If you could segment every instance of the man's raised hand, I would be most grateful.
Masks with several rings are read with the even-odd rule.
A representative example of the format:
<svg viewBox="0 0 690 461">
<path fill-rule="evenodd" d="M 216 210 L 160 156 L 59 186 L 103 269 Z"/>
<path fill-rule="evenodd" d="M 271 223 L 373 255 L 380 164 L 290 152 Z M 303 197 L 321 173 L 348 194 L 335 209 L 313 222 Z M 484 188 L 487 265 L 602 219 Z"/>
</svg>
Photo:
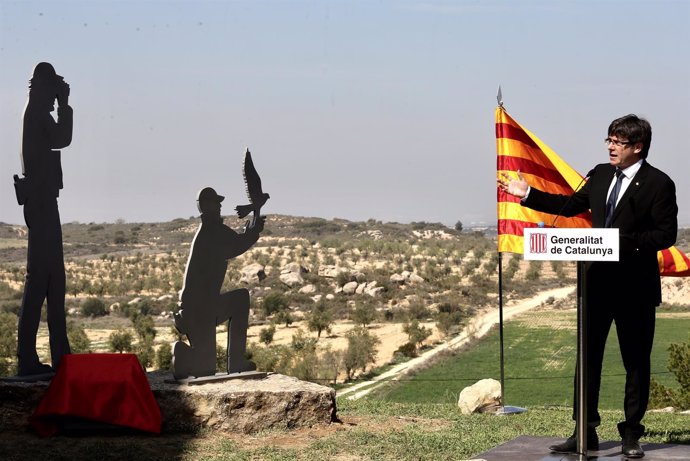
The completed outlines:
<svg viewBox="0 0 690 461">
<path fill-rule="evenodd" d="M 528 192 L 529 186 L 519 170 L 517 172 L 517 179 L 511 177 L 507 172 L 502 172 L 497 179 L 497 185 L 499 189 L 509 194 L 520 198 L 524 198 Z"/>
</svg>

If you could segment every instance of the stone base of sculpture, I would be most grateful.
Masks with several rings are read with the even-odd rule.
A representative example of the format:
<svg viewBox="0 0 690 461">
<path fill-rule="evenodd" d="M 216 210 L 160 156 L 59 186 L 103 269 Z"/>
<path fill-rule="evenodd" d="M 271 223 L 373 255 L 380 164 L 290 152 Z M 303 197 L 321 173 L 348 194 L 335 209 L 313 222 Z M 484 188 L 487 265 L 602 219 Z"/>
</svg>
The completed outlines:
<svg viewBox="0 0 690 461">
<path fill-rule="evenodd" d="M 170 376 L 169 372 L 146 373 L 163 417 L 162 433 L 195 433 L 201 430 L 210 430 L 237 433 L 253 433 L 274 429 L 288 429 L 326 424 L 336 421 L 336 406 L 335 391 L 328 387 L 299 380 L 293 377 L 270 373 L 263 379 L 238 379 L 195 385 L 166 383 Z M 11 432 L 23 432 L 27 430 L 29 418 L 38 405 L 48 386 L 48 382 L 13 382 L 1 381 L 0 389 L 0 433 Z"/>
</svg>

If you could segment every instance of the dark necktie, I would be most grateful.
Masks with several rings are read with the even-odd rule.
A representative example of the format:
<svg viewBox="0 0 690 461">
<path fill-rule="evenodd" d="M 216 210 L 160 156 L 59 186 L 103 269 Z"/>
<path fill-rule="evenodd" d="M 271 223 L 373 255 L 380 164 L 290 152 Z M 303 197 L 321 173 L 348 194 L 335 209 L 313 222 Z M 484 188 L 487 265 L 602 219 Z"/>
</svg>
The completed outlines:
<svg viewBox="0 0 690 461">
<path fill-rule="evenodd" d="M 616 207 L 616 204 L 621 187 L 623 178 L 622 170 L 616 169 L 615 174 L 617 178 L 616 182 L 608 198 L 606 206 L 605 227 L 607 228 L 611 227 L 612 216 L 614 211 Z"/>
</svg>

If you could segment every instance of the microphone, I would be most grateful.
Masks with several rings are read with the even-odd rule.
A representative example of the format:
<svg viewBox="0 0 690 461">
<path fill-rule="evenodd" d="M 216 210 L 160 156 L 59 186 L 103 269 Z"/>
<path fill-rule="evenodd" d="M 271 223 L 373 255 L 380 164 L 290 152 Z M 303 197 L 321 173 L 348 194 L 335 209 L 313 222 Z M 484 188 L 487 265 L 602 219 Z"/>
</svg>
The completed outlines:
<svg viewBox="0 0 690 461">
<path fill-rule="evenodd" d="M 559 210 L 554 219 L 550 227 L 555 227 L 555 223 L 560 216 L 564 209 L 570 202 L 575 192 L 579 190 L 584 181 L 592 177 L 596 172 L 596 168 L 593 168 L 588 172 L 586 176 L 582 178 L 582 179 L 575 189 L 574 193 L 568 197 L 566 201 Z"/>
</svg>

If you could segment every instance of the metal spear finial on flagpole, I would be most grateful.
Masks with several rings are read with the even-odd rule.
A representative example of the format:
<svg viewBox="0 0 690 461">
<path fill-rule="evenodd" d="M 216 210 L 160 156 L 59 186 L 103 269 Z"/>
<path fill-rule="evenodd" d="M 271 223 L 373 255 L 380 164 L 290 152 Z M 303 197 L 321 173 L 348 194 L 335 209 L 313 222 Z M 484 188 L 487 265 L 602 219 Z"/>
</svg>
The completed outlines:
<svg viewBox="0 0 690 461">
<path fill-rule="evenodd" d="M 497 95 L 497 100 L 499 107 L 503 108 L 502 92 L 501 87 L 499 84 Z"/>
</svg>

